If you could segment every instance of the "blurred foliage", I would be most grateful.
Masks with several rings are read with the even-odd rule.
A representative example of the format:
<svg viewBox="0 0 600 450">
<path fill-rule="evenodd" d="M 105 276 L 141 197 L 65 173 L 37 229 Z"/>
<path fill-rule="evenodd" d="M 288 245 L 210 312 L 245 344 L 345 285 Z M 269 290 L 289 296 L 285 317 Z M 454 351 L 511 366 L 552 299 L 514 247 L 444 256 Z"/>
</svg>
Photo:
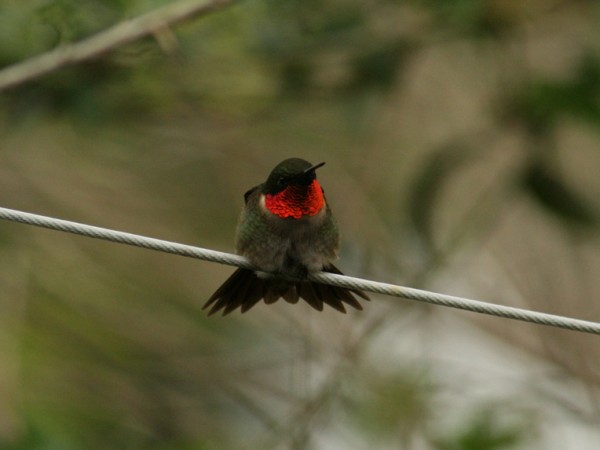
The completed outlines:
<svg viewBox="0 0 600 450">
<path fill-rule="evenodd" d="M 530 192 L 540 205 L 544 207 L 551 213 L 561 220 L 563 224 L 572 224 L 580 226 L 596 226 L 598 221 L 597 214 L 593 207 L 566 185 L 559 175 L 547 167 L 547 163 L 539 161 L 531 164 L 526 170 L 523 177 L 524 187 Z"/>
<path fill-rule="evenodd" d="M 502 421 L 497 411 L 499 405 L 488 406 L 481 410 L 475 412 L 467 423 L 465 428 L 457 432 L 455 436 L 437 440 L 435 448 L 441 450 L 501 450 L 514 448 L 525 441 L 525 439 L 531 432 L 527 429 L 531 424 L 526 421 L 521 421 L 517 423 L 507 424 L 502 424 Z"/>
<path fill-rule="evenodd" d="M 428 253 L 435 254 L 437 250 L 434 240 L 435 232 L 435 210 L 440 194 L 444 190 L 445 183 L 450 182 L 453 176 L 459 176 L 460 169 L 473 157 L 473 152 L 455 143 L 454 145 L 447 145 L 430 155 L 411 189 L 409 211 L 412 224 L 427 249 Z"/>
<path fill-rule="evenodd" d="M 365 391 L 366 396 L 361 403 L 354 405 L 349 409 L 356 415 L 356 422 L 358 427 L 362 427 L 370 433 L 371 442 L 378 443 L 399 439 L 405 448 L 412 448 L 411 443 L 416 435 L 422 432 L 432 415 L 430 409 L 436 394 L 435 389 L 429 381 L 428 376 L 423 373 L 412 373 L 408 369 L 395 374 L 387 374 L 383 377 L 372 376 L 369 385 Z"/>
<path fill-rule="evenodd" d="M 596 126 L 600 126 L 600 58 L 595 52 L 583 56 L 572 78 L 564 80 L 533 80 L 518 93 L 509 108 L 511 119 L 518 118 L 524 123 L 532 134 L 543 135 L 549 133 L 552 129 L 563 116 L 572 116 L 589 122 Z"/>
<path fill-rule="evenodd" d="M 276 162 L 290 155 L 329 162 L 320 176 L 344 234 L 341 267 L 348 273 L 599 321 L 598 292 L 599 125 L 600 61 L 597 48 L 597 5 L 594 1 L 444 0 L 250 0 L 173 29 L 176 45 L 164 50 L 153 37 L 116 49 L 86 63 L 68 67 L 0 94 L 0 189 L 2 205 L 228 251 L 233 249 L 233 232 L 245 189 L 258 183 Z M 317 315 L 302 304 L 259 305 L 247 315 L 207 319 L 199 307 L 232 269 L 7 223 L 0 226 L 0 367 L 0 449 L 427 448 L 477 450 L 564 447 L 560 432 L 570 425 L 597 433 L 598 347 L 591 337 L 477 317 L 453 315 L 444 309 L 374 298 L 363 313 L 343 316 L 329 310 Z M 164 0 L 9 0 L 0 4 L 0 68 L 87 37 L 118 22 L 168 3 Z"/>
<path fill-rule="evenodd" d="M 421 0 L 420 2 L 432 10 L 436 21 L 440 25 L 456 32 L 469 35 L 475 37 L 497 37 L 507 28 L 515 18 L 514 11 L 507 11 L 506 5 L 514 2 L 506 2 L 490 0 L 483 1 L 471 0 L 461 0 L 450 2 L 443 0 Z"/>
</svg>

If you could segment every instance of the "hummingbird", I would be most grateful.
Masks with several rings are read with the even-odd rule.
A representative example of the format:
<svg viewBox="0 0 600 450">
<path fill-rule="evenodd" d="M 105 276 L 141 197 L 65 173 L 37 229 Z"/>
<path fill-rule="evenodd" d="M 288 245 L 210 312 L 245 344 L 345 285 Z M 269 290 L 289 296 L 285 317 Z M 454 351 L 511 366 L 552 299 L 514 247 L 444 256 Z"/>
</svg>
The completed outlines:
<svg viewBox="0 0 600 450">
<path fill-rule="evenodd" d="M 263 299 L 266 304 L 271 304 L 282 298 L 290 303 L 297 303 L 301 298 L 318 311 L 326 304 L 341 312 L 346 313 L 345 304 L 362 311 L 362 307 L 354 295 L 369 301 L 368 296 L 360 290 L 335 287 L 307 280 L 308 274 L 320 271 L 342 274 L 331 262 L 337 259 L 339 244 L 339 231 L 323 190 L 316 177 L 316 171 L 326 163 L 312 164 L 301 158 L 289 158 L 276 165 L 265 182 L 248 190 L 244 195 L 244 205 L 236 231 L 236 253 L 246 257 L 257 270 L 239 268 L 214 292 L 202 309 L 210 308 L 208 316 L 222 310 L 224 316 L 239 308 L 243 314 Z"/>
</svg>

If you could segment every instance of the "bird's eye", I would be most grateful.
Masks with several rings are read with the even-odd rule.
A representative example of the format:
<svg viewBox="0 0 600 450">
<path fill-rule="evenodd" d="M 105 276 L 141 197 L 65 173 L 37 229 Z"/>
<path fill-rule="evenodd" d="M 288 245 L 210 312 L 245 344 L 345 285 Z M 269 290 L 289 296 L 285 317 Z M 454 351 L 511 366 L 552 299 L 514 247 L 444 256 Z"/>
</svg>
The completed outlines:
<svg viewBox="0 0 600 450">
<path fill-rule="evenodd" d="M 276 181 L 278 187 L 285 187 L 286 184 L 285 179 L 284 177 L 279 177 Z"/>
</svg>

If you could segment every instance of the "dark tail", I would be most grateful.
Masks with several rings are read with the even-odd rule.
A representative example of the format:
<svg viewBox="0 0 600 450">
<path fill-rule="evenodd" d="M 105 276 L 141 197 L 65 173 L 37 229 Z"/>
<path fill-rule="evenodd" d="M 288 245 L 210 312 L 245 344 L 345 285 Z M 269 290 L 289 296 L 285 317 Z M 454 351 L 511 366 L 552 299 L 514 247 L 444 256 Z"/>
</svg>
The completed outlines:
<svg viewBox="0 0 600 450">
<path fill-rule="evenodd" d="M 358 296 L 366 300 L 371 300 L 363 291 L 337 287 L 306 281 L 291 284 L 285 280 L 268 278 L 264 279 L 258 277 L 253 270 L 238 268 L 209 299 L 202 309 L 210 307 L 209 316 L 221 310 L 225 316 L 239 307 L 243 313 L 251 308 L 262 299 L 268 304 L 273 303 L 282 297 L 290 303 L 295 303 L 301 298 L 321 312 L 325 303 L 342 313 L 346 313 L 344 303 L 362 311 L 362 307 L 354 295 Z M 330 265 L 323 271 L 339 274 L 343 274 L 334 266 Z"/>
</svg>

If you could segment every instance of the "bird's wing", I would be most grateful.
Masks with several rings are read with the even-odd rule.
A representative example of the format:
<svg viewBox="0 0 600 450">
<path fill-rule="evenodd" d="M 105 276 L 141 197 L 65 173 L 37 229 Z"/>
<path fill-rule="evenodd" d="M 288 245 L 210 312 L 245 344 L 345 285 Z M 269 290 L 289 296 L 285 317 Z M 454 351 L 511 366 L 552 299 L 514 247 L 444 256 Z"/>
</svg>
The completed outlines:
<svg viewBox="0 0 600 450">
<path fill-rule="evenodd" d="M 247 204 L 251 195 L 255 192 L 260 188 L 260 185 L 258 185 L 254 187 L 245 192 L 244 197 L 245 204 Z"/>
</svg>

